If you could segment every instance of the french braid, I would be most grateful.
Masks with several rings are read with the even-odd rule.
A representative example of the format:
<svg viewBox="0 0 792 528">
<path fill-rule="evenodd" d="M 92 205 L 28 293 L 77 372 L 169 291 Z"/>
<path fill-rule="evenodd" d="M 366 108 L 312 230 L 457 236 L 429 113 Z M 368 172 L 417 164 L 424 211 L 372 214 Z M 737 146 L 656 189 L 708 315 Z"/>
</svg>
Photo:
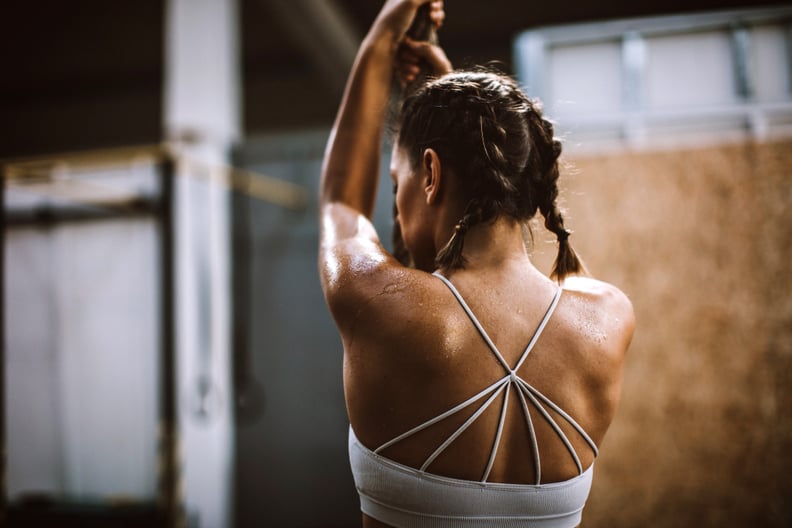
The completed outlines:
<svg viewBox="0 0 792 528">
<path fill-rule="evenodd" d="M 448 242 L 437 254 L 435 264 L 442 269 L 463 268 L 466 263 L 463 256 L 464 238 L 469 229 L 479 223 L 492 221 L 502 215 L 526 222 L 539 211 L 545 219 L 545 227 L 557 236 L 559 243 L 559 251 L 552 274 L 561 281 L 567 274 L 583 271 L 583 265 L 568 242 L 569 234 L 557 205 L 558 158 L 561 152 L 561 143 L 554 138 L 552 124 L 543 117 L 537 104 L 526 97 L 514 81 L 505 75 L 484 70 L 454 72 L 427 83 L 404 100 L 398 136 L 398 146 L 405 149 L 413 167 L 417 169 L 426 148 L 433 148 L 444 162 L 463 183 L 466 207 Z"/>
</svg>

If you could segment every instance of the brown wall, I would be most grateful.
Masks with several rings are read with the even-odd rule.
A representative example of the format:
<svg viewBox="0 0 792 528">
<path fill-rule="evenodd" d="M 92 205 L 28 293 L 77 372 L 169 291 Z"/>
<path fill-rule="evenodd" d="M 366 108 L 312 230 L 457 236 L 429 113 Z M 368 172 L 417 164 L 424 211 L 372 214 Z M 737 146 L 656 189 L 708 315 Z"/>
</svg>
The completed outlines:
<svg viewBox="0 0 792 528">
<path fill-rule="evenodd" d="M 621 287 L 634 302 L 638 327 L 626 363 L 622 404 L 597 461 L 594 486 L 584 517 L 584 527 L 653 527 L 792 526 L 792 265 L 792 141 L 759 144 L 749 143 L 690 149 L 574 157 L 564 172 L 564 203 L 574 235 L 570 239 L 585 259 L 593 275 Z M 555 249 L 537 238 L 537 264 L 547 270 Z"/>
</svg>

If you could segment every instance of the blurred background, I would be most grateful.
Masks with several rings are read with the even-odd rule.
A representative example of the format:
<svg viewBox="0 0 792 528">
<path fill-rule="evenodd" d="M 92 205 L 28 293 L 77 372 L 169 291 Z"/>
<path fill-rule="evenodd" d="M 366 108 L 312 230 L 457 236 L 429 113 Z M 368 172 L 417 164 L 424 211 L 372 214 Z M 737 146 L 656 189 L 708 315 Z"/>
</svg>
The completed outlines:
<svg viewBox="0 0 792 528">
<path fill-rule="evenodd" d="M 0 379 L 0 526 L 358 527 L 361 518 L 346 455 L 347 423 L 341 380 L 342 347 L 321 295 L 316 268 L 316 193 L 323 149 L 357 45 L 382 4 L 365 0 L 143 0 L 128 2 L 42 0 L 4 4 L 0 40 L 0 159 L 3 177 L 2 309 Z M 638 327 L 627 361 L 622 405 L 602 448 L 584 527 L 788 527 L 792 519 L 792 316 L 792 9 L 784 2 L 709 0 L 530 4 L 519 0 L 446 0 L 447 21 L 439 38 L 456 67 L 495 62 L 541 100 L 564 142 L 562 197 L 574 243 L 594 275 L 624 289 L 635 305 Z M 548 271 L 556 249 L 537 224 L 532 251 L 539 268 Z M 384 177 L 375 222 L 383 239 L 389 239 L 391 195 Z"/>
</svg>

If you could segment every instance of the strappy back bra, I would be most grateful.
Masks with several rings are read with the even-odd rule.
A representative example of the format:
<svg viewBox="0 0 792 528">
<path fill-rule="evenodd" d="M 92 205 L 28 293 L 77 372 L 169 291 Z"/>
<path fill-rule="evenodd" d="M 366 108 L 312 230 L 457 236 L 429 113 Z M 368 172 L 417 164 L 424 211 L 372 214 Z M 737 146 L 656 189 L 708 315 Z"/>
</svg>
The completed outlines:
<svg viewBox="0 0 792 528">
<path fill-rule="evenodd" d="M 445 412 L 401 434 L 372 451 L 360 443 L 351 427 L 349 431 L 349 452 L 352 471 L 364 514 L 395 527 L 426 528 L 493 528 L 498 527 L 569 528 L 580 524 L 583 507 L 590 491 L 593 474 L 593 464 L 585 470 L 569 439 L 547 409 L 553 411 L 575 429 L 597 455 L 596 445 L 577 422 L 558 406 L 519 376 L 517 372 L 536 343 L 560 300 L 562 289 L 558 289 L 548 309 L 514 368 L 510 367 L 453 284 L 436 271 L 436 276 L 449 288 L 505 371 L 505 375 L 483 390 Z M 500 396 L 503 402 L 493 444 L 485 471 L 480 481 L 463 480 L 427 473 L 430 464 Z M 516 391 L 529 432 L 536 476 L 536 484 L 506 484 L 487 481 L 497 454 L 511 390 Z M 381 454 L 383 450 L 483 400 L 478 408 L 454 433 L 441 443 L 418 469 L 392 461 Z M 529 408 L 534 408 L 556 433 L 578 467 L 579 475 L 563 482 L 541 484 L 541 468 L 538 444 Z"/>
</svg>

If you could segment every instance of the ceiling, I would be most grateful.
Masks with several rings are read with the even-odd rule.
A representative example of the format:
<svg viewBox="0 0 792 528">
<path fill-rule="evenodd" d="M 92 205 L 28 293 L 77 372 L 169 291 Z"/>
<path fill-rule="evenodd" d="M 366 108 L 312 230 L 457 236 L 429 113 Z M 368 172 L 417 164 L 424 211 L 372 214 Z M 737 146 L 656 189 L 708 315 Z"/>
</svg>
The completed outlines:
<svg viewBox="0 0 792 528">
<path fill-rule="evenodd" d="M 336 15 L 357 44 L 376 16 L 382 2 L 374 0 L 335 0 L 331 2 L 312 0 L 242 0 L 241 11 L 244 83 L 245 127 L 248 132 L 304 126 L 324 126 L 333 119 L 354 49 L 349 52 L 342 35 L 322 32 L 327 10 L 311 8 L 319 4 L 332 4 Z M 582 0 L 531 2 L 524 0 L 445 0 L 446 22 L 440 33 L 440 40 L 454 65 L 465 67 L 497 60 L 505 70 L 511 71 L 512 41 L 520 31 L 541 26 L 622 18 L 749 7 L 756 3 L 748 0 L 607 0 L 598 2 Z M 781 1 L 767 0 L 764 5 L 786 3 Z M 335 67 L 335 75 L 325 72 Z M 278 7 L 288 4 L 288 11 Z"/>
<path fill-rule="evenodd" d="M 108 2 L 104 0 L 38 0 L 34 2 L 14 2 L 4 6 L 4 31 L 0 33 L 0 117 L 4 125 L 0 130 L 0 159 L 69 150 L 158 142 L 162 137 L 162 123 L 164 0 L 138 0 L 134 2 Z M 239 0 L 243 125 L 246 136 L 288 129 L 328 126 L 333 117 L 355 47 L 376 15 L 382 2 L 375 0 Z M 513 38 L 521 31 L 539 26 L 630 17 L 746 7 L 753 5 L 751 0 L 673 0 L 532 2 L 521 0 L 446 0 L 447 21 L 439 36 L 453 64 L 463 66 L 496 60 L 509 72 Z M 766 0 L 763 5 L 787 4 L 782 0 Z"/>
</svg>

